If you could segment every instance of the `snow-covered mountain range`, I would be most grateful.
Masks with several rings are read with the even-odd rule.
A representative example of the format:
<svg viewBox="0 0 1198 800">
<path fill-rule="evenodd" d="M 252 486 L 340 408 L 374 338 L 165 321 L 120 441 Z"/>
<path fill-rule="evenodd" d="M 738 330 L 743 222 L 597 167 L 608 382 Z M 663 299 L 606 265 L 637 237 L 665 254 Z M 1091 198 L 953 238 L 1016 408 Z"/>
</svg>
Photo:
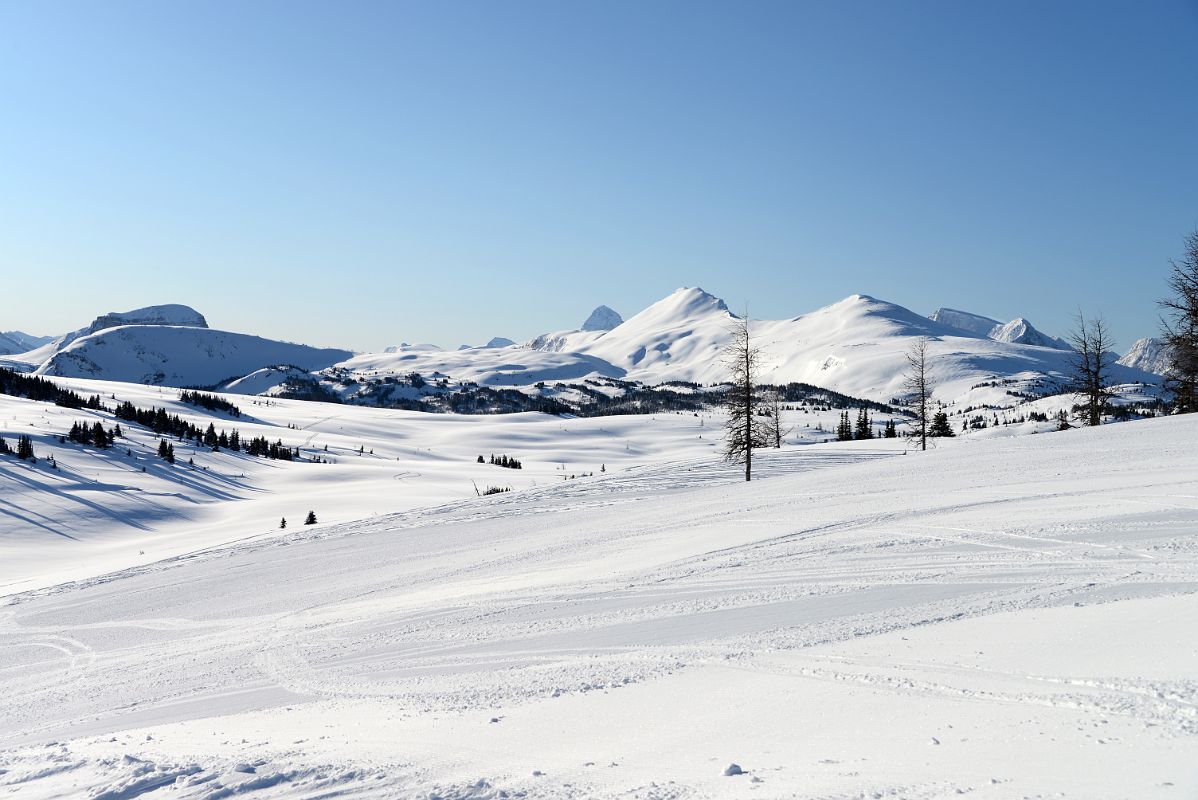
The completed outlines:
<svg viewBox="0 0 1198 800">
<path fill-rule="evenodd" d="M 598 306 L 580 327 L 543 334 L 519 345 L 499 336 L 484 345 L 447 350 L 432 344 L 402 344 L 378 353 L 354 354 L 344 350 L 322 349 L 210 329 L 202 314 L 184 305 L 165 305 L 102 315 L 90 324 L 7 360 L 42 374 L 182 386 L 220 386 L 230 391 L 270 393 L 308 373 L 307 381 L 325 384 L 332 393 L 351 400 L 363 385 L 413 376 L 448 387 L 470 384 L 531 390 L 537 384 L 612 379 L 655 385 L 668 383 L 717 384 L 726 378 L 721 356 L 737 318 L 722 300 L 695 286 L 679 289 L 626 320 L 608 306 Z M 1006 323 L 984 316 L 942 307 L 929 316 L 858 293 L 824 308 L 784 320 L 753 320 L 751 329 L 762 351 L 762 380 L 774 384 L 801 382 L 884 403 L 900 394 L 906 354 L 915 338 L 929 339 L 938 398 L 949 402 L 983 385 L 1018 390 L 1060 381 L 1069 373 L 1070 348 L 1064 341 L 1041 332 L 1021 317 Z M 1157 340 L 1140 340 L 1120 362 L 1113 377 L 1120 382 L 1155 382 L 1165 362 Z"/>
<path fill-rule="evenodd" d="M 983 316 L 947 308 L 939 308 L 928 317 L 934 321 L 962 330 L 967 331 L 977 336 L 1015 344 L 1026 344 L 1062 350 L 1072 349 L 1068 342 L 1045 334 L 1036 329 L 1029 321 L 1020 317 L 1005 323 Z"/>
<path fill-rule="evenodd" d="M 942 309 L 931 318 L 866 295 L 854 295 L 830 306 L 787 320 L 754 320 L 751 327 L 763 354 L 762 381 L 778 384 L 799 381 L 860 397 L 886 402 L 900 393 L 907 352 L 915 338 L 929 338 L 939 398 L 950 401 L 984 383 L 1019 390 L 1047 380 L 1059 383 L 1070 372 L 1070 352 L 1060 340 L 1044 335 L 1021 318 L 1005 324 L 976 315 Z M 410 347 L 390 354 L 361 356 L 338 366 L 367 381 L 414 373 L 452 383 L 472 382 L 490 386 L 526 386 L 541 381 L 576 381 L 586 377 L 611 377 L 654 385 L 670 382 L 714 384 L 727 378 L 721 357 L 736 318 L 723 301 L 699 288 L 682 288 L 609 330 L 572 329 L 541 335 L 517 347 L 454 352 Z M 1136 367 L 1119 367 L 1113 377 L 1122 382 L 1154 382 L 1157 378 Z"/>
<path fill-rule="evenodd" d="M 47 336 L 37 336 L 14 330 L 12 331 L 0 332 L 0 355 L 8 355 L 27 352 L 50 342 L 55 337 Z"/>
</svg>

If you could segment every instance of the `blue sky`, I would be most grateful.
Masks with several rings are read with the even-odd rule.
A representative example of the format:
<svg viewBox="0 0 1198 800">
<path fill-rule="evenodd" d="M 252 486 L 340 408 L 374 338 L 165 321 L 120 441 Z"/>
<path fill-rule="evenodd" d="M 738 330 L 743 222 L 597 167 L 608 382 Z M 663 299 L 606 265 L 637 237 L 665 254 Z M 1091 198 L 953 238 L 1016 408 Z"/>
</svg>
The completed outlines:
<svg viewBox="0 0 1198 800">
<path fill-rule="evenodd" d="M 1198 226 L 1198 3 L 1188 0 L 1141 2 L 796 2 L 704 3 L 684 2 L 0 3 L 0 290 L 0 328 L 52 334 L 83 325 L 99 313 L 164 302 L 193 304 L 217 327 L 318 344 L 373 350 L 403 340 L 453 345 L 574 327 L 600 302 L 629 315 L 682 285 L 699 285 L 762 318 L 791 317 L 860 291 L 927 313 L 944 304 L 1006 319 L 1021 314 L 1051 334 L 1064 331 L 1077 307 L 1107 315 L 1121 346 L 1153 332 L 1169 256 L 1179 256 L 1183 235 Z"/>
</svg>

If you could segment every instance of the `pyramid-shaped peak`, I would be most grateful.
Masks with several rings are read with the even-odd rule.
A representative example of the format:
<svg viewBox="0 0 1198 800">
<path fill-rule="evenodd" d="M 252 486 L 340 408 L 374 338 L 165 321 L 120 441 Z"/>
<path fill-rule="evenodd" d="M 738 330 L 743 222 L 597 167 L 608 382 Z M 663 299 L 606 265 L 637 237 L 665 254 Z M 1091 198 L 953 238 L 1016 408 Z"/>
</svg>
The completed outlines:
<svg viewBox="0 0 1198 800">
<path fill-rule="evenodd" d="M 623 323 L 621 315 L 606 305 L 598 305 L 591 313 L 581 326 L 581 330 L 588 331 L 604 331 L 611 330 Z"/>
</svg>

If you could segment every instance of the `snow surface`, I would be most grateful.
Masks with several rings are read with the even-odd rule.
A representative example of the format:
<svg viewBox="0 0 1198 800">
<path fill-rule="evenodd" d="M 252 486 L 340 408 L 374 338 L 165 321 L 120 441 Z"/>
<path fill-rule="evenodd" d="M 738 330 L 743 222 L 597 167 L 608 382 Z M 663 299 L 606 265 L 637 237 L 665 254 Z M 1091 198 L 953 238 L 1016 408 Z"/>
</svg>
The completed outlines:
<svg viewBox="0 0 1198 800">
<path fill-rule="evenodd" d="M 715 422 L 683 415 L 579 420 L 534 415 L 464 418 L 247 398 L 239 428 L 267 424 L 330 446 L 338 464 L 265 462 L 222 453 L 197 453 L 209 470 L 179 468 L 195 485 L 247 498 L 207 504 L 229 509 L 224 523 L 241 541 L 187 549 L 166 531 L 114 536 L 115 549 L 146 548 L 146 559 L 109 572 L 96 546 L 117 524 L 18 535 L 21 546 L 86 550 L 89 564 L 59 564 L 33 591 L 8 582 L 0 623 L 0 794 L 23 797 L 606 797 L 1183 798 L 1198 794 L 1198 450 L 1198 417 L 1176 417 L 1017 438 L 955 440 L 927 453 L 907 452 L 895 441 L 792 447 L 760 454 L 760 480 L 746 485 L 698 436 Z M 455 482 L 543 477 L 555 457 L 615 463 L 629 466 L 585 478 L 521 480 L 517 491 L 370 516 L 384 469 L 395 492 L 425 469 Z M 468 455 L 521 442 L 529 473 L 470 463 Z M 42 467 L 4 461 L 0 500 L 23 502 L 14 487 L 42 480 Z M 42 435 L 30 418 L 64 410 L 3 397 L 0 419 Z M 153 393 L 175 409 L 170 390 L 110 384 L 111 393 Z M 97 486 L 104 509 L 135 492 Z M 323 520 L 311 528 L 294 524 L 310 506 Z M 54 528 L 71 517 L 57 511 L 34 519 Z M 267 530 L 284 509 L 293 523 L 286 531 Z M 352 454 L 357 441 L 374 443 L 375 456 Z M 298 419 L 322 408 L 331 419 Z"/>
</svg>

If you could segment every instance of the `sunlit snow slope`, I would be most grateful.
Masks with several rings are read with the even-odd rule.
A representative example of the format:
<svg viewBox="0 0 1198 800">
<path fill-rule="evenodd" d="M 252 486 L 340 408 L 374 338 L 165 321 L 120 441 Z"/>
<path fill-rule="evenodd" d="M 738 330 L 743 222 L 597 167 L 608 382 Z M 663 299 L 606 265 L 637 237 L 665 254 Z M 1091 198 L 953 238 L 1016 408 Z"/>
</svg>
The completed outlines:
<svg viewBox="0 0 1198 800">
<path fill-rule="evenodd" d="M 1198 496 L 1198 418 L 1171 418 L 1002 440 L 964 441 L 927 453 L 847 460 L 825 446 L 791 449 L 762 458 L 770 479 L 745 484 L 711 458 L 664 464 L 394 515 L 298 530 L 9 598 L 0 609 L 0 792 L 23 797 L 601 797 L 1186 798 L 1198 794 Z"/>
</svg>

